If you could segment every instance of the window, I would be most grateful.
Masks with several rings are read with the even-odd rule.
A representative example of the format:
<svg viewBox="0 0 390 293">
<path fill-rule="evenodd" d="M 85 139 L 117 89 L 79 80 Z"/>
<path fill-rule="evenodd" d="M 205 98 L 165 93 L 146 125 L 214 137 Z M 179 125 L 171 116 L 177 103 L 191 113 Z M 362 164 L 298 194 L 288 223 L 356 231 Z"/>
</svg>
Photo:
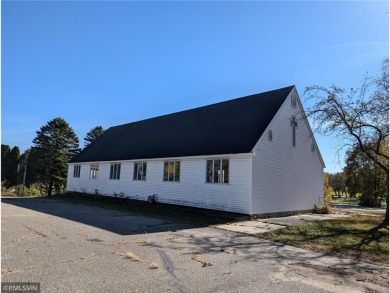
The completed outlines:
<svg viewBox="0 0 390 293">
<path fill-rule="evenodd" d="M 297 97 L 295 93 L 294 92 L 291 96 L 291 106 L 295 108 L 296 108 L 297 104 Z"/>
<path fill-rule="evenodd" d="M 111 164 L 110 171 L 110 179 L 117 180 L 121 179 L 120 178 L 120 176 L 121 164 L 119 163 L 114 163 L 116 164 Z"/>
<path fill-rule="evenodd" d="M 73 177 L 76 178 L 80 178 L 80 175 L 81 165 L 74 165 L 74 172 Z"/>
<path fill-rule="evenodd" d="M 268 133 L 268 140 L 271 141 L 272 141 L 273 137 L 272 130 L 269 130 Z"/>
<path fill-rule="evenodd" d="M 92 164 L 90 168 L 90 179 L 98 179 L 99 167 L 99 165 L 97 164 Z"/>
<path fill-rule="evenodd" d="M 227 159 L 217 159 L 215 160 L 207 160 L 206 169 L 206 182 L 209 183 L 228 183 L 229 181 L 229 160 Z"/>
<path fill-rule="evenodd" d="M 296 145 L 296 129 L 298 125 L 298 124 L 294 116 L 293 116 L 291 120 L 291 124 L 290 124 L 292 128 L 292 146 L 295 147 Z"/>
<path fill-rule="evenodd" d="M 133 180 L 146 180 L 146 176 L 147 166 L 146 162 L 136 162 L 135 164 L 134 162 L 134 167 Z"/>
<path fill-rule="evenodd" d="M 179 182 L 180 180 L 180 161 L 165 161 L 164 164 L 164 168 L 163 181 L 174 181 Z"/>
<path fill-rule="evenodd" d="M 311 152 L 314 152 L 315 150 L 315 146 L 313 142 L 311 144 Z"/>
</svg>

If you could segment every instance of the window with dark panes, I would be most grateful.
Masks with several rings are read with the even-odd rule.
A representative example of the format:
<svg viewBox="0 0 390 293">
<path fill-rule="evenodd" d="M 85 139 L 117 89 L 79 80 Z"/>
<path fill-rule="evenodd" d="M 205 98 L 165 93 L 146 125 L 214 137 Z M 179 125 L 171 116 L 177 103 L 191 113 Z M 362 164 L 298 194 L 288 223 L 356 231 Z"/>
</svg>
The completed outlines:
<svg viewBox="0 0 390 293">
<path fill-rule="evenodd" d="M 136 162 L 135 164 L 134 162 L 134 167 L 133 180 L 146 180 L 146 176 L 147 166 L 146 162 Z"/>
<path fill-rule="evenodd" d="M 227 159 L 223 159 L 222 162 L 222 183 L 228 183 L 229 181 L 229 160 Z"/>
<path fill-rule="evenodd" d="M 229 160 L 227 159 L 217 159 L 213 160 L 207 160 L 206 167 L 206 182 L 209 183 L 229 183 Z"/>
<path fill-rule="evenodd" d="M 121 179 L 120 178 L 120 174 L 121 164 L 119 163 L 114 163 L 116 164 L 111 164 L 110 171 L 110 179 L 117 180 Z"/>
<path fill-rule="evenodd" d="M 221 181 L 220 182 L 221 172 L 221 160 L 214 160 L 214 166 L 213 170 L 214 170 L 213 182 L 216 183 L 220 183 Z"/>
<path fill-rule="evenodd" d="M 206 182 L 211 183 L 213 182 L 213 160 L 207 160 L 206 175 Z"/>
<path fill-rule="evenodd" d="M 81 165 L 74 165 L 74 172 L 73 176 L 74 175 L 73 177 L 77 178 L 81 177 L 80 176 Z"/>
</svg>

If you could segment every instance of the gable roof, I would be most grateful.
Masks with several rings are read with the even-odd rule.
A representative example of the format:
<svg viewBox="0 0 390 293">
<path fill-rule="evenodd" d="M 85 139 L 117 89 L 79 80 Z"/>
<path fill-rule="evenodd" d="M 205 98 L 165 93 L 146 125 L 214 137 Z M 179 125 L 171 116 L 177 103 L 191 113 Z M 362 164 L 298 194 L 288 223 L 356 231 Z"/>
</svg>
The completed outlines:
<svg viewBox="0 0 390 293">
<path fill-rule="evenodd" d="M 70 163 L 81 162 L 108 161 L 147 159 L 156 158 L 169 158 L 189 156 L 249 153 L 253 148 L 291 91 L 295 86 L 288 87 L 235 99 L 206 106 L 122 125 L 109 128 L 106 132 L 72 159 Z"/>
</svg>

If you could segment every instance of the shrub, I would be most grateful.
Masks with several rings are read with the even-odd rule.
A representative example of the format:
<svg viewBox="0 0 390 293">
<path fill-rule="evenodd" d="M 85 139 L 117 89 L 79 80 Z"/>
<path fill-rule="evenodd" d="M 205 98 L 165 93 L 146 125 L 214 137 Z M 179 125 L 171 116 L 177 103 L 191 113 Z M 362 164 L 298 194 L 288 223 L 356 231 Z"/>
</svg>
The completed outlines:
<svg viewBox="0 0 390 293">
<path fill-rule="evenodd" d="M 32 184 L 32 185 L 28 187 L 24 187 L 24 192 L 23 191 L 23 186 L 24 185 L 20 184 L 16 186 L 16 192 L 17 196 L 42 196 L 46 194 L 45 193 L 41 185 L 37 184 Z M 24 193 L 24 195 L 22 194 Z"/>
<path fill-rule="evenodd" d="M 330 206 L 327 204 L 317 203 L 314 208 L 314 212 L 318 214 L 330 214 L 331 212 Z"/>
<path fill-rule="evenodd" d="M 16 192 L 14 187 L 12 187 L 8 188 L 7 185 L 8 187 L 8 182 L 4 181 L 2 181 L 1 184 L 1 195 L 4 196 L 16 196 Z"/>
</svg>

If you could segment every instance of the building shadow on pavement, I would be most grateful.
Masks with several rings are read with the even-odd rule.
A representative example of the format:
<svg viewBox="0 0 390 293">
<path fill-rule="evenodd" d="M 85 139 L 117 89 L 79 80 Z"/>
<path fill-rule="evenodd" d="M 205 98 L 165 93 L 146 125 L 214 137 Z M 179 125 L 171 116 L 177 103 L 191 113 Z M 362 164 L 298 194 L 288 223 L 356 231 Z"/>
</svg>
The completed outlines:
<svg viewBox="0 0 390 293">
<path fill-rule="evenodd" d="M 73 221 L 92 226 L 122 235 L 129 235 L 172 231 L 173 232 L 186 229 L 198 227 L 191 223 L 182 222 L 174 219 L 147 215 L 141 215 L 133 213 L 109 209 L 88 205 L 66 202 L 59 199 L 43 197 L 21 198 L 5 198 L 1 198 L 2 204 L 8 204 L 19 207 L 39 212 Z"/>
</svg>

